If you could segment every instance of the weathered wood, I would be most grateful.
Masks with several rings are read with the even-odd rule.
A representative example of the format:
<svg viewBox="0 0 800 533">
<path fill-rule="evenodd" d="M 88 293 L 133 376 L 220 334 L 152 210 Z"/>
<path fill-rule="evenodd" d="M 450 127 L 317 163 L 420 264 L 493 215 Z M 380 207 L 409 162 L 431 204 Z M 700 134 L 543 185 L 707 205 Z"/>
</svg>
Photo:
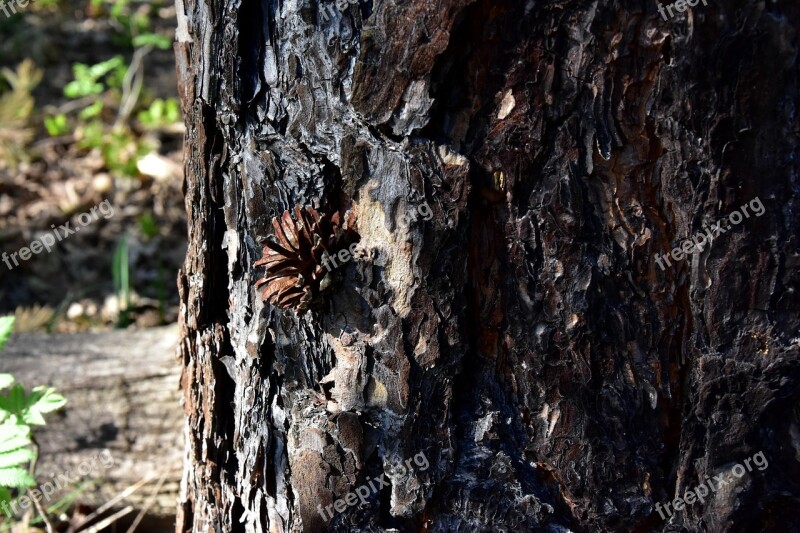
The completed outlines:
<svg viewBox="0 0 800 533">
<path fill-rule="evenodd" d="M 798 291 L 798 43 L 800 12 L 795 0 L 708 2 L 664 22 L 656 2 L 610 1 L 380 0 L 328 9 L 327 2 L 177 0 L 180 33 L 176 47 L 181 96 L 187 122 L 186 173 L 189 249 L 180 282 L 187 456 L 178 531 L 433 531 L 782 530 L 800 526 L 789 509 L 799 501 L 800 369 Z M 338 268 L 342 280 L 323 306 L 301 317 L 263 304 L 254 288 L 262 242 L 272 231 L 270 219 L 297 204 L 355 214 L 363 256 Z M 757 197 L 766 208 L 685 261 L 660 269 L 655 258 Z M 324 517 L 318 511 L 422 452 L 431 467 L 396 476 L 362 502 Z M 657 507 L 718 474 L 732 480 L 731 487 L 662 519 Z M 733 480 L 732 467 L 762 450 L 770 467 Z M 433 216 L 401 225 L 400 218 L 429 205 Z"/>
<path fill-rule="evenodd" d="M 13 335 L 5 350 L 0 353 L 0 372 L 9 372 L 28 389 L 37 385 L 53 386 L 69 400 L 63 410 L 49 415 L 47 426 L 34 430 L 40 449 L 40 458 L 37 465 L 38 483 L 55 483 L 60 480 L 64 489 L 52 494 L 50 503 L 83 483 L 94 481 L 93 486 L 83 491 L 77 501 L 92 505 L 103 504 L 143 478 L 152 476 L 156 478 L 124 501 L 140 509 L 163 474 L 165 480 L 149 513 L 156 516 L 173 517 L 180 478 L 182 454 L 181 416 L 179 384 L 180 368 L 176 361 L 177 327 L 171 326 L 138 331 L 126 330 L 94 334 L 88 333 L 64 335 L 25 334 Z"/>
</svg>

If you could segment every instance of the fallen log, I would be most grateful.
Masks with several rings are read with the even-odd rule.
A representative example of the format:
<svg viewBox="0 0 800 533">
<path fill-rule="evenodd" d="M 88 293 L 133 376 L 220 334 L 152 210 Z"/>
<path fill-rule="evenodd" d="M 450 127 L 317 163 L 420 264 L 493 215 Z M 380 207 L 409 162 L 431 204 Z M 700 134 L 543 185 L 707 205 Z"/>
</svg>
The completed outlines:
<svg viewBox="0 0 800 533">
<path fill-rule="evenodd" d="M 115 507 L 134 506 L 130 519 L 142 508 L 148 507 L 147 531 L 153 531 L 157 524 L 173 524 L 182 463 L 181 424 L 182 414 L 179 389 L 180 368 L 176 359 L 177 329 L 173 326 L 138 331 L 129 330 L 65 335 L 25 334 L 13 335 L 5 350 L 0 355 L 0 372 L 10 373 L 29 390 L 36 385 L 53 386 L 69 400 L 63 410 L 49 415 L 46 426 L 36 428 L 34 434 L 40 450 L 36 471 L 38 485 L 51 504 L 78 487 L 84 487 L 75 501 L 95 507 L 102 505 L 143 479 L 151 480 L 117 503 Z M 149 502 L 158 485 L 157 496 Z"/>
</svg>

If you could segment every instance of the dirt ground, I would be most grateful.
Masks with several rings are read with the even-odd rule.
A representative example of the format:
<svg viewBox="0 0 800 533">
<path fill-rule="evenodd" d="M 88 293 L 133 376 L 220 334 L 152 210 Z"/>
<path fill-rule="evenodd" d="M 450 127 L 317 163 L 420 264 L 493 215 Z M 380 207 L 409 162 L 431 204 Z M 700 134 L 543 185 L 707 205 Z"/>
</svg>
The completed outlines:
<svg viewBox="0 0 800 533">
<path fill-rule="evenodd" d="M 129 62 L 133 51 L 120 44 L 113 19 L 95 15 L 88 1 L 59 3 L 56 7 L 27 10 L 14 20 L 0 20 L 0 67 L 13 69 L 27 57 L 45 72 L 41 82 L 33 93 L 36 108 L 28 126 L 34 131 L 20 162 L 0 161 L 0 252 L 12 254 L 56 231 L 63 237 L 49 252 L 43 250 L 18 264 L 0 262 L 0 314 L 17 314 L 17 331 L 72 331 L 105 329 L 122 325 L 146 327 L 175 321 L 177 312 L 176 274 L 185 254 L 185 212 L 182 194 L 182 125 L 140 134 L 154 148 L 140 165 L 139 175 L 131 177 L 117 175 L 107 167 L 97 150 L 79 149 L 72 136 L 49 137 L 42 123 L 44 114 L 67 110 L 75 103 L 63 95 L 63 87 L 73 79 L 72 65 L 77 62 L 93 65 L 120 53 Z M 144 81 L 141 98 L 168 98 L 177 96 L 173 51 L 154 49 L 143 60 Z M 113 257 L 123 239 L 128 245 L 130 308 L 125 317 L 120 314 L 124 299 L 115 294 L 112 272 Z M 174 27 L 175 8 L 169 2 L 155 5 L 154 27 L 158 32 L 171 35 Z M 80 215 L 107 200 L 114 214 L 98 217 L 83 227 Z M 59 227 L 67 222 L 77 231 L 65 237 Z"/>
</svg>

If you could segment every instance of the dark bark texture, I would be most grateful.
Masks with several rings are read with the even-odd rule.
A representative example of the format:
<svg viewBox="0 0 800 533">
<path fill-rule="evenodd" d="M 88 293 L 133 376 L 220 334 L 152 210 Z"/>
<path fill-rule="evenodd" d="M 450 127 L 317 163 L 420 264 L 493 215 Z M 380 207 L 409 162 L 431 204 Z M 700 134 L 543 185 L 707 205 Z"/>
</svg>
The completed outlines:
<svg viewBox="0 0 800 533">
<path fill-rule="evenodd" d="M 309 0 L 177 0 L 179 22 L 176 46 L 180 91 L 186 118 L 186 201 L 189 217 L 189 252 L 180 277 L 183 379 L 187 443 L 177 531 L 800 531 L 800 350 L 798 292 L 800 192 L 798 180 L 798 1 L 709 0 L 664 21 L 655 1 L 366 0 L 356 4 Z M 355 216 L 359 256 L 338 266 L 323 301 L 302 316 L 264 304 L 254 286 L 264 241 L 273 231 L 270 220 L 297 205 Z M 764 206 L 683 260 L 661 258 L 689 237 L 758 199 Z M 661 517 L 656 509 L 709 478 L 727 483 L 704 499 Z M 362 502 L 323 509 L 385 473 L 384 482 Z M 761 451 L 770 466 L 738 475 L 736 466 Z M 413 461 L 405 473 L 400 464 L 423 455 L 430 467 Z"/>
</svg>

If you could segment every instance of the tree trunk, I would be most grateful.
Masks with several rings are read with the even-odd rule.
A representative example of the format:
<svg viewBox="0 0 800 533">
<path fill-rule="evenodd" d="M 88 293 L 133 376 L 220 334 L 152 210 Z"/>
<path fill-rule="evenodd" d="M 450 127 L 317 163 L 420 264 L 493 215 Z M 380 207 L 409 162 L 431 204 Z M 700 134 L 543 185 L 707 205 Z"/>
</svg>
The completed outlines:
<svg viewBox="0 0 800 533">
<path fill-rule="evenodd" d="M 800 350 L 798 338 L 798 26 L 800 11 L 795 0 L 702 2 L 665 21 L 654 2 L 412 0 L 318 3 L 312 0 L 214 3 L 178 0 L 178 82 L 187 123 L 185 184 L 190 247 L 181 275 L 186 455 L 177 531 L 679 531 L 785 531 L 800 527 L 795 509 L 800 495 Z M 352 217 L 358 235 L 357 256 L 336 266 L 331 285 L 305 315 L 264 303 L 254 283 L 264 274 L 256 265 L 275 218 L 297 205 Z M 749 216 L 682 259 L 672 249 L 744 206 Z M 709 478 L 721 480 L 704 500 L 662 508 Z M 752 468 L 752 457 L 762 451 L 767 468 Z M 751 467 L 741 477 L 736 467 L 747 458 Z"/>
<path fill-rule="evenodd" d="M 87 333 L 64 335 L 22 334 L 13 336 L 0 357 L 0 371 L 10 373 L 28 390 L 37 385 L 52 386 L 68 400 L 65 409 L 46 416 L 47 426 L 33 430 L 40 450 L 36 471 L 40 489 L 47 482 L 53 490 L 43 502 L 52 504 L 82 486 L 76 502 L 94 506 L 103 505 L 141 480 L 151 478 L 151 482 L 131 494 L 118 504 L 118 508 L 131 503 L 138 511 L 147 505 L 150 516 L 168 520 L 174 518 L 181 468 L 181 426 L 179 381 L 180 369 L 175 361 L 177 329 L 173 326 L 142 331 L 117 331 L 97 334 Z M 163 480 L 152 503 L 148 502 L 162 476 Z"/>
</svg>

